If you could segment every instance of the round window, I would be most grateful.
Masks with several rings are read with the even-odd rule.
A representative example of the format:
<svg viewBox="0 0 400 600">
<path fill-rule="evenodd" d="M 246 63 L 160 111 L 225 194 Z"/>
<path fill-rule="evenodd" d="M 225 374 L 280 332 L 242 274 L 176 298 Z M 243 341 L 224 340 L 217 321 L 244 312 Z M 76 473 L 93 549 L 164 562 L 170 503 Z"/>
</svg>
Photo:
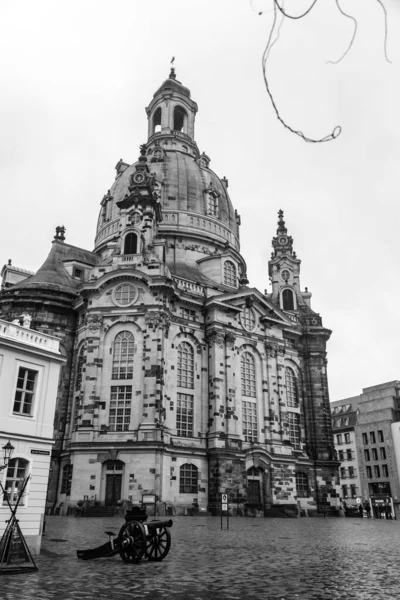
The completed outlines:
<svg viewBox="0 0 400 600">
<path fill-rule="evenodd" d="M 113 292 L 113 302 L 119 306 L 128 306 L 132 304 L 136 301 L 138 295 L 138 291 L 135 285 L 128 283 L 118 285 Z"/>
<path fill-rule="evenodd" d="M 254 310 L 250 308 L 244 308 L 243 312 L 241 314 L 241 321 L 243 328 L 247 330 L 248 331 L 252 331 L 255 329 L 256 323 L 256 315 Z"/>
<path fill-rule="evenodd" d="M 288 281 L 290 277 L 290 272 L 286 269 L 281 272 L 281 278 L 286 282 Z"/>
</svg>

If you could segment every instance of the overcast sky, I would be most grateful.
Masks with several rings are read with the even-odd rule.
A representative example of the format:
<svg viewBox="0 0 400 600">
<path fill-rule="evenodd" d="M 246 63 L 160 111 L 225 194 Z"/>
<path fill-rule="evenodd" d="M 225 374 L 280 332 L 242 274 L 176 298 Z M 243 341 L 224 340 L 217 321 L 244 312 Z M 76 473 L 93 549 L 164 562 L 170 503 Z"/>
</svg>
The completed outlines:
<svg viewBox="0 0 400 600">
<path fill-rule="evenodd" d="M 268 82 L 281 116 L 292 127 L 309 137 L 322 138 L 340 124 L 343 132 L 336 140 L 321 144 L 306 143 L 279 124 L 265 88 L 261 60 L 273 19 L 273 0 L 17 0 L 0 1 L 0 153 L 2 220 L 0 243 L 0 264 L 11 258 L 14 265 L 36 271 L 45 260 L 57 225 L 66 225 L 68 243 L 92 250 L 100 200 L 113 182 L 118 159 L 133 163 L 139 155 L 139 145 L 147 140 L 147 121 L 144 108 L 169 73 L 170 59 L 175 56 L 177 79 L 190 88 L 199 110 L 196 120 L 196 142 L 211 158 L 211 167 L 220 176 L 228 177 L 231 200 L 242 217 L 241 250 L 247 262 L 250 285 L 269 292 L 268 261 L 277 225 L 277 212 L 281 207 L 301 265 L 301 286 L 312 292 L 312 308 L 322 315 L 324 325 L 333 331 L 328 346 L 328 372 L 331 401 L 355 395 L 368 386 L 400 378 L 399 264 L 400 92 L 400 5 L 394 0 L 384 0 L 388 15 L 387 63 L 384 50 L 385 16 L 377 0 L 340 0 L 341 9 L 357 18 L 358 29 L 352 48 L 338 64 L 328 63 L 339 59 L 347 49 L 355 28 L 352 20 L 339 13 L 335 0 L 319 0 L 305 19 L 285 20 L 267 63 Z M 312 0 L 285 0 L 285 8 L 292 14 L 301 14 Z"/>
</svg>

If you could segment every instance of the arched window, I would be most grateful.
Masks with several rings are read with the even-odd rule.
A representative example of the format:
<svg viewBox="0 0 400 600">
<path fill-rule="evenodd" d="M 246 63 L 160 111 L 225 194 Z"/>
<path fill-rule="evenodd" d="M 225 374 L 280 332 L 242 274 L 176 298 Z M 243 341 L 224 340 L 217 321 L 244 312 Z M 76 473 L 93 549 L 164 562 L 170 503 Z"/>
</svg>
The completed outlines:
<svg viewBox="0 0 400 600">
<path fill-rule="evenodd" d="M 161 107 L 158 107 L 155 112 L 153 118 L 153 132 L 151 133 L 156 133 L 161 131 L 161 120 L 162 114 Z"/>
<path fill-rule="evenodd" d="M 237 285 L 237 281 L 236 270 L 235 264 L 231 261 L 227 260 L 224 264 L 224 284 L 234 287 L 238 286 Z"/>
<path fill-rule="evenodd" d="M 75 388 L 78 389 L 81 387 L 83 374 L 83 370 L 85 362 L 84 351 L 84 347 L 82 347 L 79 352 L 77 360 L 76 373 L 76 381 Z"/>
<path fill-rule="evenodd" d="M 198 490 L 198 470 L 196 466 L 191 464 L 186 463 L 180 467 L 180 493 L 184 493 L 197 494 Z"/>
<path fill-rule="evenodd" d="M 257 505 L 261 503 L 261 493 L 260 486 L 262 474 L 260 470 L 252 466 L 247 472 L 247 504 L 253 505 Z"/>
<path fill-rule="evenodd" d="M 241 383 L 242 395 L 252 397 L 256 397 L 256 386 L 255 367 L 255 363 L 253 355 L 248 352 L 243 352 L 241 359 Z"/>
<path fill-rule="evenodd" d="M 256 316 L 254 310 L 251 308 L 247 308 L 247 307 L 243 309 L 241 316 L 241 318 L 243 327 L 248 331 L 252 331 L 255 329 L 256 321 Z"/>
<path fill-rule="evenodd" d="M 3 500 L 3 505 L 7 505 L 7 499 L 10 504 L 16 504 L 24 480 L 28 474 L 28 470 L 29 462 L 21 458 L 14 458 L 8 463 L 5 488 Z M 24 497 L 20 500 L 20 505 L 24 505 Z"/>
<path fill-rule="evenodd" d="M 286 310 L 294 310 L 294 299 L 292 290 L 288 289 L 284 289 L 282 293 L 282 301 L 283 309 Z"/>
<path fill-rule="evenodd" d="M 308 478 L 307 474 L 302 472 L 298 472 L 297 474 L 296 472 L 296 493 L 298 497 L 308 497 L 309 495 L 309 491 Z"/>
<path fill-rule="evenodd" d="M 124 331 L 116 335 L 113 346 L 112 378 L 113 379 L 132 379 L 133 375 L 134 342 L 134 337 L 132 333 L 127 331 Z"/>
<path fill-rule="evenodd" d="M 138 249 L 137 236 L 136 234 L 131 232 L 126 235 L 124 242 L 124 253 L 125 255 L 130 254 L 136 254 Z"/>
<path fill-rule="evenodd" d="M 186 128 L 187 130 L 187 114 L 185 110 L 185 109 L 180 106 L 176 106 L 174 109 L 174 113 L 173 130 L 182 132 L 187 133 Z"/>
<path fill-rule="evenodd" d="M 177 384 L 179 387 L 190 388 L 194 388 L 194 352 L 193 348 L 189 343 L 185 342 L 181 342 L 178 347 L 177 377 Z"/>
<path fill-rule="evenodd" d="M 292 407 L 297 407 L 299 403 L 298 390 L 296 377 L 294 371 L 290 367 L 286 367 L 285 370 L 286 397 L 287 401 L 287 406 Z"/>
</svg>

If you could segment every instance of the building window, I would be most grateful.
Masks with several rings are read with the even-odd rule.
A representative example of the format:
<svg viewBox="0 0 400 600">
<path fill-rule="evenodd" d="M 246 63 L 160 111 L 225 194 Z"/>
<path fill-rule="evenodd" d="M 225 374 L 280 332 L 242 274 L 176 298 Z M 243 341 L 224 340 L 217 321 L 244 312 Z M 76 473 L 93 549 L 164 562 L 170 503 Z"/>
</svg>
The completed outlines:
<svg viewBox="0 0 400 600">
<path fill-rule="evenodd" d="M 368 449 L 364 449 L 364 457 L 365 461 L 370 461 L 370 454 Z"/>
<path fill-rule="evenodd" d="M 116 304 L 120 306 L 129 306 L 135 302 L 138 294 L 138 291 L 135 285 L 129 283 L 125 283 L 118 286 L 114 291 L 113 298 Z"/>
<path fill-rule="evenodd" d="M 354 478 L 355 476 L 355 472 L 354 467 L 350 466 L 349 466 L 348 470 L 348 474 L 349 478 Z"/>
<path fill-rule="evenodd" d="M 366 467 L 367 478 L 372 478 L 372 468 L 369 466 Z"/>
<path fill-rule="evenodd" d="M 347 417 L 343 419 L 343 426 L 347 427 L 348 425 L 349 427 L 349 418 Z M 346 434 L 345 433 L 345 437 L 347 435 L 349 438 L 349 442 L 350 440 L 350 434 Z"/>
<path fill-rule="evenodd" d="M 382 460 L 386 460 L 386 449 L 383 447 L 381 447 L 380 450 L 380 459 Z"/>
<path fill-rule="evenodd" d="M 340 450 L 338 454 L 339 460 L 340 461 L 342 462 L 344 459 L 344 454 L 343 450 Z"/>
<path fill-rule="evenodd" d="M 79 390 L 82 384 L 83 366 L 84 368 L 85 361 L 84 348 L 82 347 L 79 352 L 78 356 L 78 360 L 76 362 L 76 374 L 75 389 Z"/>
<path fill-rule="evenodd" d="M 350 487 L 351 498 L 353 499 L 357 497 L 357 488 L 355 484 L 351 484 Z"/>
<path fill-rule="evenodd" d="M 376 448 L 373 448 L 372 451 L 372 460 L 377 461 L 378 459 L 378 452 Z"/>
<path fill-rule="evenodd" d="M 256 386 L 255 365 L 255 361 L 253 356 L 248 352 L 244 352 L 241 357 L 241 387 L 242 395 L 252 397 L 256 397 Z"/>
<path fill-rule="evenodd" d="M 208 214 L 211 216 L 218 217 L 218 197 L 211 193 L 209 193 L 208 196 Z"/>
<path fill-rule="evenodd" d="M 23 367 L 19 367 L 16 390 L 14 400 L 13 412 L 22 415 L 31 415 L 32 413 L 33 403 L 38 373 L 37 371 Z"/>
<path fill-rule="evenodd" d="M 345 479 L 346 477 L 346 469 L 343 467 L 341 467 L 340 470 L 340 477 L 341 479 Z"/>
<path fill-rule="evenodd" d="M 109 413 L 109 431 L 129 431 L 131 412 L 132 386 L 111 386 L 110 406 Z"/>
<path fill-rule="evenodd" d="M 348 497 L 348 486 L 346 485 L 342 485 L 342 495 L 344 499 L 347 499 Z"/>
<path fill-rule="evenodd" d="M 184 133 L 187 133 L 187 114 L 184 108 L 180 106 L 175 106 L 173 116 L 173 129 L 176 131 L 180 131 Z"/>
<path fill-rule="evenodd" d="M 125 236 L 124 243 L 124 255 L 126 255 L 137 254 L 138 250 L 138 239 L 136 234 L 132 232 L 130 232 Z"/>
<path fill-rule="evenodd" d="M 294 310 L 294 298 L 292 290 L 288 289 L 284 289 L 282 293 L 282 308 L 285 310 Z"/>
<path fill-rule="evenodd" d="M 62 475 L 61 488 L 61 493 L 66 495 L 69 496 L 71 491 L 71 486 L 73 470 L 73 465 L 69 463 L 63 467 Z"/>
<path fill-rule="evenodd" d="M 193 437 L 193 396 L 187 394 L 177 393 L 177 410 L 176 419 L 177 435 L 183 437 Z"/>
<path fill-rule="evenodd" d="M 337 434 L 336 439 L 337 437 L 337 444 L 340 445 L 342 444 L 342 434 Z"/>
<path fill-rule="evenodd" d="M 375 434 L 374 432 L 370 432 L 370 442 L 371 444 L 375 444 L 376 442 Z"/>
<path fill-rule="evenodd" d="M 292 407 L 297 407 L 299 403 L 297 382 L 296 377 L 294 371 L 290 367 L 286 367 L 285 370 L 286 397 L 287 401 L 287 406 Z"/>
<path fill-rule="evenodd" d="M 258 438 L 257 408 L 255 402 L 249 401 L 242 401 L 242 422 L 243 434 L 246 442 L 256 441 Z"/>
<path fill-rule="evenodd" d="M 345 443 L 349 444 L 350 442 L 350 435 L 349 433 L 345 433 L 344 435 L 344 439 Z"/>
<path fill-rule="evenodd" d="M 180 493 L 184 493 L 197 494 L 198 490 L 198 471 L 197 467 L 191 464 L 185 464 L 180 467 Z"/>
<path fill-rule="evenodd" d="M 185 342 L 181 342 L 178 347 L 177 377 L 177 385 L 181 387 L 194 389 L 194 352 L 193 348 L 189 343 Z"/>
<path fill-rule="evenodd" d="M 289 437 L 290 441 L 295 448 L 298 448 L 300 444 L 300 418 L 299 414 L 291 412 L 287 413 L 288 417 L 289 433 Z"/>
<path fill-rule="evenodd" d="M 379 478 L 380 476 L 380 469 L 378 465 L 375 465 L 374 468 L 374 474 L 375 478 Z"/>
<path fill-rule="evenodd" d="M 382 476 L 385 477 L 389 477 L 389 473 L 388 466 L 386 465 L 382 465 Z"/>
<path fill-rule="evenodd" d="M 251 308 L 247 308 L 246 306 L 241 314 L 241 321 L 244 328 L 248 331 L 253 331 L 255 328 L 256 322 L 256 318 L 254 310 Z"/>
<path fill-rule="evenodd" d="M 75 267 L 74 270 L 73 277 L 82 280 L 83 278 L 83 270 Z"/>
<path fill-rule="evenodd" d="M 235 264 L 231 261 L 227 260 L 224 264 L 224 284 L 229 286 L 236 287 L 237 285 L 237 280 L 236 269 Z"/>
<path fill-rule="evenodd" d="M 352 449 L 351 451 L 351 449 L 347 449 L 346 452 L 346 459 L 349 460 L 349 461 L 353 459 Z"/>
<path fill-rule="evenodd" d="M 378 440 L 381 444 L 384 441 L 383 432 L 382 430 L 378 430 Z"/>
<path fill-rule="evenodd" d="M 180 317 L 189 320 L 194 320 L 196 316 L 196 314 L 195 310 L 185 308 L 181 307 L 180 312 Z"/>
<path fill-rule="evenodd" d="M 368 438 L 367 433 L 362 433 L 362 437 L 363 443 L 364 445 L 368 445 Z"/>
<path fill-rule="evenodd" d="M 298 472 L 297 474 L 296 472 L 296 493 L 298 497 L 308 497 L 309 495 L 309 491 L 308 478 L 307 474 L 302 472 Z"/>
<path fill-rule="evenodd" d="M 158 107 L 155 112 L 153 116 L 153 133 L 156 133 L 161 132 L 161 122 L 162 114 L 161 107 Z"/>
<path fill-rule="evenodd" d="M 113 347 L 112 372 L 112 379 L 132 379 L 133 377 L 134 341 L 134 337 L 132 333 L 124 330 L 115 337 Z"/>
<path fill-rule="evenodd" d="M 7 505 L 7 499 L 10 504 L 14 504 L 17 502 L 19 493 L 22 488 L 23 483 L 28 474 L 28 470 L 29 462 L 21 458 L 14 458 L 8 463 L 5 488 L 4 492 L 3 505 Z M 24 498 L 22 498 L 19 505 L 24 505 Z"/>
</svg>

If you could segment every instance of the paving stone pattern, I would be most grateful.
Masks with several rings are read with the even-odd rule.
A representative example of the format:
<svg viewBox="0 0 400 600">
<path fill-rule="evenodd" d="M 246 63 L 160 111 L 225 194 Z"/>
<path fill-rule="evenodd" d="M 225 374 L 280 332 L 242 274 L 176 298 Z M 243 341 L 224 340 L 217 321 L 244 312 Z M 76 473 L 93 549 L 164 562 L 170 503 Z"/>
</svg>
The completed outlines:
<svg viewBox="0 0 400 600">
<path fill-rule="evenodd" d="M 172 542 L 170 553 L 162 563 L 150 563 L 143 559 L 139 565 L 125 564 L 119 556 L 85 562 L 77 559 L 75 550 L 98 546 L 107 541 L 106 530 L 117 532 L 124 521 L 120 517 L 100 518 L 47 517 L 41 555 L 35 558 L 40 571 L 21 575 L 0 575 L 0 600 L 123 600 L 127 599 L 222 600 L 389 600 L 400 598 L 398 555 L 400 536 L 400 521 L 320 518 L 276 519 L 235 518 L 230 520 L 230 530 L 221 531 L 219 517 L 175 517 L 171 530 Z"/>
</svg>

